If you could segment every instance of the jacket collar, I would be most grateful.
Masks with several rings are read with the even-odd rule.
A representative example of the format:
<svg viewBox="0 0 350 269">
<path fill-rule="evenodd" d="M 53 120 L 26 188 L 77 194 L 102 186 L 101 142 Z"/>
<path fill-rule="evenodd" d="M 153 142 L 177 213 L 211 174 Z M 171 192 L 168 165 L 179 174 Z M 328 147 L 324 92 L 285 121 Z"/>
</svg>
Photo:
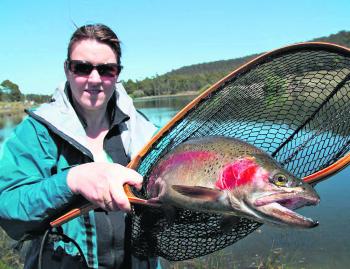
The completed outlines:
<svg viewBox="0 0 350 269">
<path fill-rule="evenodd" d="M 107 108 L 107 112 L 109 116 L 110 125 L 110 129 L 111 129 L 115 126 L 130 119 L 130 117 L 121 111 L 119 107 L 116 105 L 117 101 L 117 92 L 115 91 L 112 96 L 108 103 Z M 83 127 L 86 128 L 87 126 L 86 122 L 83 116 L 79 114 L 77 110 L 75 109 L 72 95 L 70 86 L 68 82 L 67 81 L 64 88 L 64 92 L 69 101 L 71 105 L 74 109 Z"/>
<path fill-rule="evenodd" d="M 38 120 L 47 126 L 53 131 L 58 134 L 79 143 L 88 150 L 88 145 L 85 130 L 85 120 L 77 114 L 69 99 L 68 88 L 68 83 L 65 83 L 56 89 L 53 95 L 50 103 L 43 104 L 36 109 L 29 112 L 29 114 L 33 116 Z M 111 128 L 116 125 L 123 123 L 129 120 L 129 116 L 123 112 L 117 105 L 118 94 L 117 89 L 113 98 L 111 98 L 109 107 L 111 120 Z"/>
</svg>

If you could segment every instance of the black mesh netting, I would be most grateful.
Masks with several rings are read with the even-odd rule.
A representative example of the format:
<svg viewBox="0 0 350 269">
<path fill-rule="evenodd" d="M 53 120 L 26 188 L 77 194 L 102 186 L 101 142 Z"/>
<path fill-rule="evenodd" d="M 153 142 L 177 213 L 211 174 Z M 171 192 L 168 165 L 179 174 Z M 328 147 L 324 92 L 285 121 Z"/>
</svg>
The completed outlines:
<svg viewBox="0 0 350 269">
<path fill-rule="evenodd" d="M 278 50 L 255 61 L 225 81 L 209 95 L 200 101 L 156 142 L 141 161 L 137 169 L 145 178 L 145 185 L 151 169 L 163 155 L 179 144 L 191 138 L 213 135 L 221 135 L 239 138 L 257 146 L 270 154 L 288 170 L 298 177 L 304 177 L 330 165 L 349 151 L 350 115 L 350 54 L 347 50 L 327 45 L 304 44 L 300 46 L 292 46 L 288 49 Z M 221 216 L 178 209 L 175 221 L 169 223 L 164 215 L 163 211 L 135 205 L 132 221 L 132 244 L 135 254 L 141 256 L 160 256 L 170 260 L 183 260 L 205 255 L 227 246 L 246 236 L 260 226 L 259 223 L 242 218 L 232 231 L 225 233 L 219 230 Z M 145 190 L 136 194 L 140 197 L 148 198 Z"/>
</svg>

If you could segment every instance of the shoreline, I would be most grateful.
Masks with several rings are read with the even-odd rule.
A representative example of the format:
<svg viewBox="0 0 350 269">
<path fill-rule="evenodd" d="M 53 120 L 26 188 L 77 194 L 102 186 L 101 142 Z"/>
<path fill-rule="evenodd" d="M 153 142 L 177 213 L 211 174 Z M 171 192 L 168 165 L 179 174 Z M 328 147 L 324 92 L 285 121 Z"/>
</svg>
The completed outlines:
<svg viewBox="0 0 350 269">
<path fill-rule="evenodd" d="M 4 128 L 10 123 L 18 124 L 23 118 L 25 114 L 24 110 L 31 107 L 31 105 L 27 103 L 21 102 L 9 102 L 1 101 L 0 104 L 0 129 Z"/>
<path fill-rule="evenodd" d="M 133 101 L 140 101 L 156 99 L 161 98 L 170 98 L 174 97 L 191 96 L 198 96 L 200 93 L 196 91 L 191 91 L 189 92 L 184 92 L 175 94 L 163 95 L 156 95 L 140 97 L 134 98 Z"/>
</svg>

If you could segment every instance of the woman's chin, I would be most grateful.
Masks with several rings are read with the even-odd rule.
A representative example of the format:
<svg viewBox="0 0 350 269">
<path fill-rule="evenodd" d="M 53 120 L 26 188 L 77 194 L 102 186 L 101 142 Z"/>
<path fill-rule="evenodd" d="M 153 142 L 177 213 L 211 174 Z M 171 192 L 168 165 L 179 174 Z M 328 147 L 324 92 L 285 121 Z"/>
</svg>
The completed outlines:
<svg viewBox="0 0 350 269">
<path fill-rule="evenodd" d="M 85 111 L 90 112 L 99 111 L 103 111 L 104 114 L 107 105 L 106 104 L 106 103 L 99 100 L 88 100 L 90 101 L 86 101 L 82 102 L 79 104 L 81 108 Z"/>
</svg>

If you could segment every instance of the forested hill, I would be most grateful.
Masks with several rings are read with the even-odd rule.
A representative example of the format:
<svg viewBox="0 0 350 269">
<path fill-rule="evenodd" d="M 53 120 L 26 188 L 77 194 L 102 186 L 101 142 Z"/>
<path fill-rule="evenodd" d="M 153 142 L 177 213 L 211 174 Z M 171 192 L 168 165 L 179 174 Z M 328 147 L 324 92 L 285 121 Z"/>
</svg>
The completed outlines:
<svg viewBox="0 0 350 269">
<path fill-rule="evenodd" d="M 138 81 L 129 80 L 124 82 L 124 86 L 131 95 L 135 97 L 181 93 L 195 91 L 200 91 L 204 90 L 217 81 L 238 67 L 259 55 L 258 53 L 240 58 L 191 65 L 180 68 L 159 76 Z M 341 31 L 336 34 L 324 37 L 316 38 L 310 41 L 319 41 L 335 43 L 343 46 L 350 47 L 350 31 Z"/>
</svg>

